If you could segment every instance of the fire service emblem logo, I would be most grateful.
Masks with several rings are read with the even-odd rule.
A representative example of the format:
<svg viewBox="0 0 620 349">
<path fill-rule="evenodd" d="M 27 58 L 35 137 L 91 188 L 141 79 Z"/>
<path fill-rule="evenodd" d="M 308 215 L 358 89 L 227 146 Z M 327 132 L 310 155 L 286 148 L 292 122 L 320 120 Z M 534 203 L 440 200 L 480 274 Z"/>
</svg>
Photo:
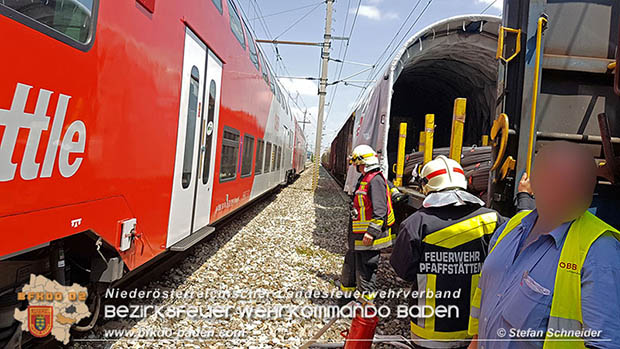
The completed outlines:
<svg viewBox="0 0 620 349">
<path fill-rule="evenodd" d="M 53 306 L 28 306 L 28 327 L 29 331 L 33 336 L 38 337 L 44 337 L 48 335 L 51 331 L 53 326 Z"/>
<path fill-rule="evenodd" d="M 18 292 L 18 301 L 28 302 L 28 308 L 23 310 L 16 308 L 14 312 L 14 318 L 21 323 L 21 330 L 30 332 L 34 337 L 44 337 L 50 334 L 60 342 L 66 345 L 70 340 L 70 328 L 81 320 L 90 316 L 91 314 L 86 302 L 88 295 L 86 287 L 75 284 L 69 286 L 61 285 L 56 281 L 47 279 L 42 275 L 31 275 L 29 284 L 24 285 L 22 292 Z"/>
</svg>

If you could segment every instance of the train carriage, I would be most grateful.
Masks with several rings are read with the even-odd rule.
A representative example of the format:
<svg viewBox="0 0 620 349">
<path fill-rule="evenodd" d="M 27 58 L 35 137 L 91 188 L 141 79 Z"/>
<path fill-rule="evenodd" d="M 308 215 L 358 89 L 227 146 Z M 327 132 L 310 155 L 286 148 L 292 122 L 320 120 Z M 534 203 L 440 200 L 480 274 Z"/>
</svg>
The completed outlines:
<svg viewBox="0 0 620 349">
<path fill-rule="evenodd" d="M 307 142 L 303 131 L 297 122 L 295 126 L 295 138 L 294 143 L 293 168 L 292 175 L 291 179 L 300 175 L 299 174 L 305 170 L 306 164 Z"/>
<path fill-rule="evenodd" d="M 466 15 L 441 20 L 421 30 L 407 41 L 374 86 L 368 90 L 331 144 L 329 170 L 343 182 L 345 191 L 350 192 L 357 177 L 354 169 L 346 164 L 346 158 L 337 156 L 360 144 L 369 144 L 377 149 L 384 170 L 393 180 L 399 145 L 399 123 L 407 123 L 405 154 L 419 157 L 419 133 L 426 130 L 425 114 L 434 114 L 434 147 L 447 149 L 451 139 L 454 101 L 460 97 L 468 99 L 462 144 L 475 147 L 483 144 L 485 136 L 490 136 L 493 147 L 492 156 L 484 164 L 492 168 L 486 189 L 478 193 L 493 207 L 506 214 L 514 213 L 513 197 L 516 190 L 515 179 L 521 176 L 539 147 L 549 142 L 560 141 L 578 142 L 588 147 L 599 164 L 599 179 L 592 209 L 597 215 L 615 226 L 620 226 L 617 214 L 620 171 L 617 154 L 619 130 L 618 113 L 620 93 L 617 63 L 619 16 L 620 4 L 616 1 L 504 0 L 503 18 L 485 15 Z M 406 182 L 401 189 L 410 194 L 410 207 L 419 208 L 424 196 Z"/>
<path fill-rule="evenodd" d="M 185 250 L 212 232 L 214 224 L 290 179 L 303 168 L 296 156 L 306 145 L 283 88 L 268 65 L 233 0 L 208 0 L 185 2 L 146 0 L 119 2 L 92 0 L 57 0 L 37 2 L 25 1 L 0 2 L 0 25 L 3 47 L 0 88 L 0 245 L 0 302 L 14 302 L 15 292 L 32 273 L 49 275 L 62 283 L 78 282 L 83 285 L 116 280 L 169 250 Z M 1 307 L 0 318 L 12 317 L 12 307 Z"/>
</svg>

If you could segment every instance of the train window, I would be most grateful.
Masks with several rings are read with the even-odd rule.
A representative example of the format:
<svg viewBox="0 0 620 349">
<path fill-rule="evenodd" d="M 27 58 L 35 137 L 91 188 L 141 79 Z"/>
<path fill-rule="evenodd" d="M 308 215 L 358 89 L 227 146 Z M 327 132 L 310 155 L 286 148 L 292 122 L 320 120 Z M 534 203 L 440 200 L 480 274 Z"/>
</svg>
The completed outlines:
<svg viewBox="0 0 620 349">
<path fill-rule="evenodd" d="M 206 130 L 204 131 L 206 134 L 205 141 L 205 145 L 202 180 L 203 184 L 207 184 L 208 180 L 209 180 L 210 166 L 211 159 L 210 159 L 214 133 L 214 118 L 217 86 L 215 81 L 211 79 L 209 90 L 208 110 L 206 124 Z"/>
<path fill-rule="evenodd" d="M 238 158 L 240 135 L 238 130 L 226 126 L 223 131 L 222 146 L 220 170 L 220 182 L 233 180 L 236 176 L 237 162 Z"/>
<path fill-rule="evenodd" d="M 197 67 L 192 66 L 189 90 L 189 97 L 186 122 L 186 129 L 185 146 L 183 162 L 182 185 L 183 189 L 188 188 L 190 184 L 192 175 L 192 165 L 194 149 L 196 124 L 198 109 L 198 101 L 200 73 Z"/>
<path fill-rule="evenodd" d="M 90 48 L 95 31 L 98 0 L 65 0 L 43 1 L 21 0 L 2 0 L 0 3 L 0 13 L 8 17 L 16 20 L 46 34 L 83 51 L 87 51 Z"/>
<path fill-rule="evenodd" d="M 212 0 L 213 3 L 217 9 L 220 13 L 221 14 L 223 13 L 222 0 Z"/>
<path fill-rule="evenodd" d="M 266 143 L 265 152 L 264 167 L 264 171 L 265 173 L 270 172 L 271 160 L 272 148 L 272 144 L 269 142 Z"/>
<path fill-rule="evenodd" d="M 228 0 L 229 13 L 230 19 L 231 30 L 245 51 L 245 39 L 243 31 L 242 24 L 241 20 L 236 8 L 231 0 Z"/>
<path fill-rule="evenodd" d="M 278 147 L 274 144 L 272 148 L 271 165 L 271 171 L 275 171 L 277 167 L 277 149 Z"/>
<path fill-rule="evenodd" d="M 289 131 L 287 126 L 285 125 L 283 125 L 285 137 L 288 138 L 289 136 Z"/>
<path fill-rule="evenodd" d="M 266 63 L 265 65 L 265 60 L 263 55 L 261 53 L 260 56 L 262 69 L 262 73 L 264 81 L 266 82 L 268 86 L 269 86 L 268 69 Z"/>
<path fill-rule="evenodd" d="M 281 169 L 282 155 L 282 147 L 280 146 L 278 146 L 277 161 L 277 169 L 279 170 Z"/>
<path fill-rule="evenodd" d="M 282 103 L 281 96 L 281 91 L 278 85 L 276 83 L 276 93 L 277 99 L 280 104 Z"/>
<path fill-rule="evenodd" d="M 256 156 L 255 165 L 255 175 L 261 174 L 262 173 L 263 165 L 264 145 L 264 140 L 260 139 L 258 140 L 257 141 Z"/>
<path fill-rule="evenodd" d="M 254 137 L 246 134 L 244 137 L 243 144 L 242 166 L 241 167 L 241 177 L 246 177 L 252 174 L 252 164 L 254 148 Z"/>
<path fill-rule="evenodd" d="M 250 31 L 246 24 L 245 29 L 246 27 L 246 32 L 248 36 L 248 43 L 249 53 L 250 59 L 258 71 L 259 67 L 258 56 L 255 41 Z"/>
<path fill-rule="evenodd" d="M 269 82 L 270 88 L 272 92 L 272 93 L 275 97 L 276 92 L 275 87 L 275 79 L 271 71 L 269 71 Z"/>
</svg>

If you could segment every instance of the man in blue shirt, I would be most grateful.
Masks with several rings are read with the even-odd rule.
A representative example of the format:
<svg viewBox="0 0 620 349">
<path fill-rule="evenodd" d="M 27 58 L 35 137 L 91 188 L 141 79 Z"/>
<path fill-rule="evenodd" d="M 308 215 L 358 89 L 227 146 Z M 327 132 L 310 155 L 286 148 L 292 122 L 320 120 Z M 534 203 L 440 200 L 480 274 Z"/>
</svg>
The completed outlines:
<svg viewBox="0 0 620 349">
<path fill-rule="evenodd" d="M 479 308 L 472 307 L 470 333 L 478 332 L 478 342 L 472 342 L 471 348 L 542 348 L 548 328 L 558 266 L 562 264 L 559 259 L 569 229 L 576 219 L 582 216 L 591 203 L 596 180 L 596 166 L 590 153 L 579 145 L 567 143 L 553 143 L 543 148 L 536 158 L 531 184 L 535 195 L 537 208 L 522 219 L 519 224 L 498 240 L 506 226 L 500 227 L 491 240 L 490 247 L 493 251 L 485 261 L 479 283 L 480 299 Z M 620 348 L 620 244 L 613 232 L 609 231 L 599 236 L 592 244 L 588 251 L 580 271 L 581 295 L 582 337 L 586 346 L 592 348 Z M 560 343 L 566 346 L 574 343 Z"/>
</svg>

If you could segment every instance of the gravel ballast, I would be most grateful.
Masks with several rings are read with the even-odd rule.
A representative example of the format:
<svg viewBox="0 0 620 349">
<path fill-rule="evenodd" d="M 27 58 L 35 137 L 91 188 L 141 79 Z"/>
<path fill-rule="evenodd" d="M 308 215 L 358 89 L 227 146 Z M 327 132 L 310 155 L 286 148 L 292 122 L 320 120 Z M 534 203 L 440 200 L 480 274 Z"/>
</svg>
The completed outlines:
<svg viewBox="0 0 620 349">
<path fill-rule="evenodd" d="M 187 258 L 139 290 L 152 292 L 150 297 L 132 297 L 126 300 L 112 302 L 116 305 L 137 306 L 149 305 L 172 308 L 196 306 L 205 309 L 230 309 L 227 316 L 186 316 L 162 317 L 152 312 L 134 319 L 114 317 L 99 320 L 97 327 L 86 334 L 75 337 L 72 345 L 77 348 L 107 347 L 120 348 L 298 348 L 322 328 L 329 320 L 306 313 L 296 316 L 287 316 L 287 310 L 278 314 L 277 309 L 313 309 L 337 305 L 337 300 L 319 295 L 316 290 L 328 295 L 337 289 L 333 282 L 339 278 L 346 249 L 346 236 L 348 220 L 348 200 L 341 189 L 322 167 L 318 190 L 312 191 L 312 167 L 308 166 L 297 181 L 260 201 L 192 249 Z M 388 255 L 383 253 L 378 278 L 379 287 L 383 289 L 406 290 L 408 285 L 397 279 L 387 261 Z M 377 333 L 409 336 L 408 319 L 396 319 L 393 311 L 391 316 L 379 322 Z M 341 319 L 320 338 L 319 342 L 344 342 L 340 332 L 349 328 L 349 319 Z M 398 304 L 407 304 L 405 299 L 377 299 L 377 306 L 386 305 L 393 309 Z M 179 298 L 154 297 L 157 289 L 161 295 L 165 292 L 180 292 L 187 296 Z M 247 311 L 259 308 L 272 313 L 248 315 Z"/>
</svg>

